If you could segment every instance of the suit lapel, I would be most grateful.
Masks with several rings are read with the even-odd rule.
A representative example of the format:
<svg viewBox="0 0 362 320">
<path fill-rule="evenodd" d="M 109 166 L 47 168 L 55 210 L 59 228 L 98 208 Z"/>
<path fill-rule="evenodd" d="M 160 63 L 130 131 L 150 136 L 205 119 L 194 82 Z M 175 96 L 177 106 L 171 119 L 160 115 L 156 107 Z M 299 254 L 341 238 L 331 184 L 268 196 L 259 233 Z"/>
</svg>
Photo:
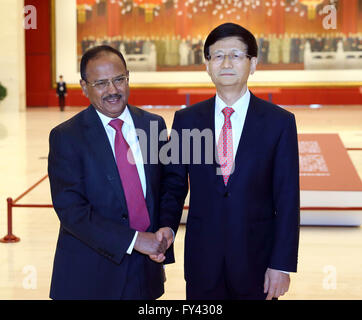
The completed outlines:
<svg viewBox="0 0 362 320">
<path fill-rule="evenodd" d="M 123 208 L 127 213 L 127 208 L 124 194 L 115 159 L 106 133 L 102 123 L 93 106 L 91 104 L 84 114 L 84 123 L 85 137 L 92 155 L 105 175 L 116 195 L 119 198 Z"/>
<path fill-rule="evenodd" d="M 220 172 L 220 167 L 217 154 L 217 148 L 215 136 L 215 95 L 214 97 L 206 101 L 204 105 L 199 110 L 200 117 L 198 123 L 198 127 L 200 131 L 207 129 L 211 129 L 212 133 L 212 140 L 213 162 L 210 168 L 210 177 L 215 177 L 215 184 L 221 193 L 223 192 L 224 184 L 223 179 L 221 174 L 217 174 Z"/>
<path fill-rule="evenodd" d="M 234 172 L 230 176 L 227 186 L 228 189 L 237 178 L 243 168 L 243 164 L 248 161 L 250 152 L 253 150 L 253 146 L 257 143 L 258 137 L 262 129 L 262 122 L 263 114 L 258 104 L 257 103 L 256 98 L 251 92 L 251 95 L 247 113 L 243 129 L 239 143 L 235 158 L 234 165 Z"/>
</svg>

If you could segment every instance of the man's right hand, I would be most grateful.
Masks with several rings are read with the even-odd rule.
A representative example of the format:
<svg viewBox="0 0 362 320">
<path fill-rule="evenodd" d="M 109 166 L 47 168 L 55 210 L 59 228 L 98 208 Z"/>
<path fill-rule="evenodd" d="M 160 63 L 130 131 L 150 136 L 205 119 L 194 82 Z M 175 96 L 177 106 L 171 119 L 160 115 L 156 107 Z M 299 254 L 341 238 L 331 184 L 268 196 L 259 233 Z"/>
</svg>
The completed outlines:
<svg viewBox="0 0 362 320">
<path fill-rule="evenodd" d="M 170 227 L 164 227 L 162 228 L 161 228 L 156 232 L 156 236 L 159 241 L 164 240 L 166 239 L 167 243 L 166 251 L 169 247 L 170 247 L 174 240 L 174 235 Z M 160 263 L 164 261 L 165 259 L 166 258 L 164 253 L 162 253 L 158 255 L 150 255 L 150 258 L 154 261 Z"/>
<path fill-rule="evenodd" d="M 134 247 L 135 250 L 146 255 L 157 255 L 164 254 L 167 248 L 167 241 L 165 238 L 157 237 L 155 233 L 145 232 L 138 232 L 137 238 Z"/>
</svg>

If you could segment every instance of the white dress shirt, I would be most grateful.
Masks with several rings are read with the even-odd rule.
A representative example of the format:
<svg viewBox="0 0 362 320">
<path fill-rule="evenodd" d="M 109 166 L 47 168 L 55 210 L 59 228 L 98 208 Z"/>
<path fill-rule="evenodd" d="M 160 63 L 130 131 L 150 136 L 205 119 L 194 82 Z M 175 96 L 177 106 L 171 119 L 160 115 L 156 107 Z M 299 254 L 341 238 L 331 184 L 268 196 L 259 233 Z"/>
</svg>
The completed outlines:
<svg viewBox="0 0 362 320">
<path fill-rule="evenodd" d="M 215 130 L 216 146 L 218 143 L 219 137 L 224 123 L 225 117 L 222 111 L 225 107 L 229 107 L 233 108 L 234 112 L 230 117 L 232 127 L 233 149 L 233 158 L 235 161 L 235 157 L 241 136 L 244 125 L 247 112 L 250 100 L 250 92 L 248 88 L 244 95 L 237 100 L 233 105 L 228 105 L 221 99 L 216 92 L 215 107 Z"/>
<path fill-rule="evenodd" d="M 117 118 L 124 121 L 122 128 L 122 133 L 126 141 L 131 148 L 134 159 L 137 169 L 143 192 L 145 198 L 146 196 L 146 179 L 145 175 L 143 159 L 141 151 L 133 120 L 129 111 L 127 105 L 122 114 Z M 109 125 L 109 122 L 114 119 L 109 117 L 96 110 L 101 120 L 104 127 L 112 149 L 115 158 L 115 142 L 116 130 Z M 127 251 L 128 254 L 131 254 L 139 231 L 136 231 L 135 235 Z"/>
</svg>

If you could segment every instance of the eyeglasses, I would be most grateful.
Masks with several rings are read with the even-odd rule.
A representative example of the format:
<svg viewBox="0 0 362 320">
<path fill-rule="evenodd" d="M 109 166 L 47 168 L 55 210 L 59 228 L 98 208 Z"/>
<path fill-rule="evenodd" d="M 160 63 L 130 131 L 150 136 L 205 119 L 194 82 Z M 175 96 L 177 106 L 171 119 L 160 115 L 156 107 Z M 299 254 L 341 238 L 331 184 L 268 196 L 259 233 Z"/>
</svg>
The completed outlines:
<svg viewBox="0 0 362 320">
<path fill-rule="evenodd" d="M 93 82 L 88 82 L 86 79 L 85 81 L 87 84 L 99 90 L 104 90 L 109 87 L 110 83 L 112 82 L 113 85 L 117 88 L 121 88 L 124 84 L 129 79 L 129 75 L 128 74 L 126 75 L 121 75 L 116 77 L 112 79 L 108 79 L 96 81 L 92 83 Z"/>
<path fill-rule="evenodd" d="M 227 55 L 229 59 L 232 63 L 237 63 L 242 61 L 247 57 L 250 59 L 253 57 L 249 55 L 244 52 L 237 50 L 232 50 L 230 53 L 226 54 L 225 53 L 221 51 L 217 51 L 213 53 L 211 53 L 208 57 L 209 60 L 216 64 L 221 64 L 224 60 Z"/>
</svg>

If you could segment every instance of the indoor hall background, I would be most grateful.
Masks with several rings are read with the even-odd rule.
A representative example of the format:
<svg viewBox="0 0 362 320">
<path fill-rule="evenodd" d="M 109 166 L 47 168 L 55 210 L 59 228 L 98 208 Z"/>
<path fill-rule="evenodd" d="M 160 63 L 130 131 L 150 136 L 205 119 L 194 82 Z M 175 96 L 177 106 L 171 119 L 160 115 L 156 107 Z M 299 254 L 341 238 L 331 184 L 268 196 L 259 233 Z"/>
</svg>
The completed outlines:
<svg viewBox="0 0 362 320">
<path fill-rule="evenodd" d="M 358 227 L 303 227 L 301 229 L 298 273 L 291 275 L 291 287 L 289 293 L 281 299 L 362 299 L 362 278 L 361 274 L 362 264 L 362 229 Z M 58 108 L 28 108 L 26 112 L 9 111 L 0 107 L 0 170 L 1 174 L 0 185 L 0 238 L 6 234 L 6 197 L 15 198 L 47 173 L 48 137 L 51 128 L 71 117 L 83 108 L 72 107 L 61 113 Z M 13 213 L 13 233 L 21 239 L 19 243 L 9 244 L 0 243 L 0 299 L 48 299 L 49 288 L 55 247 L 58 233 L 59 221 L 53 209 L 33 208 L 14 208 Z M 362 148 L 362 105 L 350 105 L 348 106 L 324 106 L 318 109 L 311 109 L 306 106 L 286 107 L 295 114 L 299 133 L 338 133 L 346 148 Z M 175 243 L 176 263 L 166 267 L 167 280 L 166 285 L 166 292 L 161 299 L 185 299 L 185 288 L 183 276 L 183 249 L 184 227 L 180 227 Z M 48 178 L 19 202 L 21 203 L 51 204 Z M 161 108 L 146 109 L 161 115 L 165 118 L 168 128 L 172 125 L 173 115 L 177 107 Z M 348 153 L 360 177 L 362 177 L 362 151 L 348 151 Z"/>
</svg>

